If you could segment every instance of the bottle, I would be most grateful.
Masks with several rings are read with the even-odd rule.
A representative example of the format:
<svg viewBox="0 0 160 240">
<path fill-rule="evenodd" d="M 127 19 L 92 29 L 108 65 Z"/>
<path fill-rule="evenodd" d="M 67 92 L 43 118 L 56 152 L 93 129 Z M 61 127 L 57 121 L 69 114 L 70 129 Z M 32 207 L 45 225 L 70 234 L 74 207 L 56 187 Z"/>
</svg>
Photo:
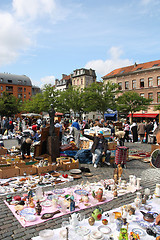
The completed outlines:
<svg viewBox="0 0 160 240">
<path fill-rule="evenodd" d="M 137 196 L 134 201 L 136 208 L 138 208 L 139 209 L 142 203 L 141 197 L 141 193 L 139 192 L 137 192 Z"/>
</svg>

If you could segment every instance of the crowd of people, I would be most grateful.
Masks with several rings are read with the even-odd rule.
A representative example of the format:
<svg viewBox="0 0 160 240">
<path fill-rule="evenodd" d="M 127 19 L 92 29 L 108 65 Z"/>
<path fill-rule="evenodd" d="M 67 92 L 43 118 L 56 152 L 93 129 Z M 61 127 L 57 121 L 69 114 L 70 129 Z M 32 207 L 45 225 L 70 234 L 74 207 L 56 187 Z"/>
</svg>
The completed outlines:
<svg viewBox="0 0 160 240">
<path fill-rule="evenodd" d="M 110 154 L 107 148 L 107 142 L 103 135 L 102 131 L 98 132 L 97 136 L 91 136 L 84 134 L 85 129 L 89 129 L 93 127 L 109 128 L 111 133 L 112 138 L 117 139 L 120 146 L 124 146 L 125 142 L 133 142 L 148 143 L 149 137 L 153 133 L 153 143 L 155 143 L 154 133 L 158 126 L 156 120 L 146 122 L 144 120 L 139 123 L 133 122 L 131 125 L 129 121 L 121 122 L 117 123 L 109 120 L 101 119 L 90 120 L 68 119 L 62 119 L 60 120 L 56 119 L 54 122 L 54 127 L 59 129 L 59 140 L 62 145 L 65 144 L 64 139 L 64 135 L 72 136 L 77 148 L 80 149 L 80 135 L 88 138 L 94 141 L 93 143 L 91 151 L 93 155 L 96 155 L 95 168 L 98 164 L 99 160 L 102 155 L 106 155 L 106 164 L 109 165 L 109 160 Z M 22 144 L 22 149 L 26 149 L 27 144 L 31 144 L 31 142 L 39 142 L 41 138 L 41 133 L 42 129 L 50 122 L 43 118 L 26 118 L 28 117 L 14 119 L 12 118 L 8 118 L 4 116 L 0 122 L 0 132 L 1 136 L 6 136 L 9 138 L 17 138 L 21 146 Z M 27 143 L 25 139 L 29 138 Z M 27 149 L 27 155 L 29 153 Z"/>
</svg>

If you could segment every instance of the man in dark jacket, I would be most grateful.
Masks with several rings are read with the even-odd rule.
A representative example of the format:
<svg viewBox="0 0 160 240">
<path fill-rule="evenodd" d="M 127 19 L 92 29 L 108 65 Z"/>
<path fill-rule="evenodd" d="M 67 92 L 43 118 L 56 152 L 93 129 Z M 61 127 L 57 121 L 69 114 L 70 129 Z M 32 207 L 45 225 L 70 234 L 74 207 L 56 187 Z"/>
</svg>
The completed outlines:
<svg viewBox="0 0 160 240">
<path fill-rule="evenodd" d="M 102 157 L 102 155 L 105 155 L 106 159 L 105 157 L 105 162 L 109 167 L 110 163 L 109 161 L 110 159 L 110 154 L 111 154 L 109 150 L 108 149 L 108 141 L 104 138 L 103 133 L 102 131 L 99 131 L 97 136 L 94 137 L 89 135 L 83 134 L 83 133 L 82 131 L 83 136 L 91 140 L 93 140 L 93 144 L 91 150 L 92 154 L 95 154 L 96 156 L 95 163 L 93 162 L 94 163 L 94 167 L 97 168 L 98 164 Z"/>
<path fill-rule="evenodd" d="M 30 138 L 28 138 L 22 143 L 21 147 L 22 157 L 23 161 L 25 159 L 25 155 L 27 152 L 27 156 L 30 156 L 30 149 L 32 141 Z"/>
</svg>

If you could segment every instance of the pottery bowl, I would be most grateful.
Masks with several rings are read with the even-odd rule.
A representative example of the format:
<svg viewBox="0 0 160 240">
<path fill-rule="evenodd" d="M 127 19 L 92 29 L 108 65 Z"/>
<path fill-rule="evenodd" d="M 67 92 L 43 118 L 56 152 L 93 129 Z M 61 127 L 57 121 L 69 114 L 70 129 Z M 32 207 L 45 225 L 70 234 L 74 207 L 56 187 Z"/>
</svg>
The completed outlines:
<svg viewBox="0 0 160 240">
<path fill-rule="evenodd" d="M 115 216 L 115 219 L 123 217 L 122 216 L 120 212 L 119 212 L 114 212 Z"/>
<path fill-rule="evenodd" d="M 145 210 L 149 211 L 153 208 L 152 207 L 151 205 L 144 205 Z"/>
<path fill-rule="evenodd" d="M 54 232 L 54 231 L 50 229 L 46 229 L 41 231 L 40 230 L 39 235 L 42 239 L 43 240 L 51 240 L 53 238 Z"/>
</svg>

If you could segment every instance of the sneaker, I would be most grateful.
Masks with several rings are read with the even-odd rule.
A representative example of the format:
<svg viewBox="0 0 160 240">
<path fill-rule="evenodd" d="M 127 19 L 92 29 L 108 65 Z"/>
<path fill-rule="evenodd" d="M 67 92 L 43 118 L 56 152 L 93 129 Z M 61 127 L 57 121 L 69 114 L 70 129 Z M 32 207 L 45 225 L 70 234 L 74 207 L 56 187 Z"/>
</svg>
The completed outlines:
<svg viewBox="0 0 160 240">
<path fill-rule="evenodd" d="M 97 164 L 94 164 L 94 167 L 97 168 Z"/>
<path fill-rule="evenodd" d="M 111 165 L 110 162 L 106 162 L 105 161 L 106 165 L 110 166 Z"/>
</svg>

